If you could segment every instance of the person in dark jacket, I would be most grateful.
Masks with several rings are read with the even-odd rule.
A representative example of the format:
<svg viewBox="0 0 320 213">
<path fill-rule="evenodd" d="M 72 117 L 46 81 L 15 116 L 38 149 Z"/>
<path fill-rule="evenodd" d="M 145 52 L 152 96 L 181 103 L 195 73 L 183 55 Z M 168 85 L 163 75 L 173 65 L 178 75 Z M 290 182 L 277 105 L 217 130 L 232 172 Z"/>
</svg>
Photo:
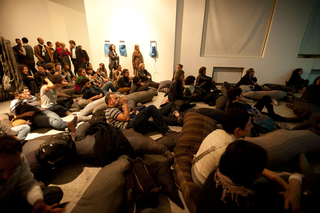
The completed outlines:
<svg viewBox="0 0 320 213">
<path fill-rule="evenodd" d="M 197 86 L 205 90 L 209 93 L 212 90 L 217 90 L 217 87 L 215 85 L 215 80 L 212 78 L 208 76 L 206 76 L 206 67 L 201 67 L 199 70 L 199 75 L 197 77 L 196 82 L 196 86 Z"/>
<path fill-rule="evenodd" d="M 301 78 L 301 76 L 303 73 L 303 69 L 301 68 L 297 68 L 292 72 L 292 76 L 290 78 L 288 82 L 286 82 L 286 85 L 291 87 L 297 90 L 299 90 L 303 89 L 303 88 L 308 86 L 309 82 L 309 80 L 305 80 Z"/>
<path fill-rule="evenodd" d="M 128 93 L 130 91 L 132 82 L 132 77 L 129 77 L 129 70 L 127 69 L 123 69 L 122 74 L 122 75 L 117 82 L 117 86 L 118 92 L 123 93 Z"/>
<path fill-rule="evenodd" d="M 38 88 L 40 88 L 43 83 L 44 79 L 50 76 L 51 74 L 48 72 L 46 72 L 46 67 L 43 65 L 38 65 L 38 72 L 36 72 L 34 76 L 36 84 L 37 84 Z"/>
<path fill-rule="evenodd" d="M 119 60 L 119 56 L 117 54 L 115 49 L 115 45 L 113 44 L 111 44 L 109 48 L 109 68 L 110 72 L 109 77 L 112 81 L 115 81 L 116 80 L 115 76 L 114 71 L 117 70 L 118 67 L 120 62 Z"/>
<path fill-rule="evenodd" d="M 83 95 L 82 97 L 83 99 L 94 100 L 98 99 L 104 96 L 104 95 L 103 91 L 99 88 L 98 88 L 94 85 L 92 85 L 92 84 L 88 78 L 84 78 L 81 81 L 82 86 L 83 84 Z"/>
<path fill-rule="evenodd" d="M 148 86 L 153 87 L 157 89 L 159 87 L 159 83 L 157 83 L 153 81 L 152 82 L 152 77 L 150 73 L 145 69 L 145 65 L 142 63 L 140 63 L 138 71 L 138 75 L 140 78 L 142 83 L 148 84 Z"/>
<path fill-rule="evenodd" d="M 239 87 L 240 85 L 244 85 L 249 86 L 252 90 L 256 91 L 260 91 L 263 89 L 258 85 L 257 80 L 257 79 L 254 75 L 255 72 L 253 68 L 249 68 L 246 72 L 246 73 L 241 79 L 235 86 L 235 87 Z"/>
<path fill-rule="evenodd" d="M 23 84 L 28 87 L 31 92 L 31 95 L 36 95 L 34 94 L 39 93 L 39 89 L 35 81 L 35 79 L 33 75 L 30 72 L 29 68 L 25 65 L 21 65 L 20 67 L 19 65 L 20 72 L 21 70 L 21 75 L 23 80 Z"/>
</svg>

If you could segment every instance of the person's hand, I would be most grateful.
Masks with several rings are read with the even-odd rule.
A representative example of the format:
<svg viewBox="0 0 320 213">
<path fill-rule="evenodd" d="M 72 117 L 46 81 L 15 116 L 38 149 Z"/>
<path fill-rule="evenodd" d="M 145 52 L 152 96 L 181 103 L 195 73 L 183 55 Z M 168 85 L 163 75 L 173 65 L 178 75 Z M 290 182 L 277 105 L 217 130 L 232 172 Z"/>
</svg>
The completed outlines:
<svg viewBox="0 0 320 213">
<path fill-rule="evenodd" d="M 215 83 L 215 81 L 216 80 L 212 79 L 212 82 Z"/>
<path fill-rule="evenodd" d="M 34 111 L 28 111 L 30 112 L 25 112 L 24 115 L 27 116 L 31 116 L 29 117 L 34 116 L 32 115 L 36 112 Z"/>
<path fill-rule="evenodd" d="M 198 96 L 198 94 L 196 93 L 194 93 L 190 96 L 197 98 Z"/>
<path fill-rule="evenodd" d="M 66 78 L 66 76 L 62 76 L 61 78 L 62 80 Z"/>
<path fill-rule="evenodd" d="M 129 78 L 129 81 L 132 81 L 133 77 L 131 75 Z"/>
<path fill-rule="evenodd" d="M 127 104 L 128 101 L 127 100 L 124 96 L 120 96 L 120 99 L 123 104 Z"/>
<path fill-rule="evenodd" d="M 59 205 L 58 204 L 54 204 L 51 206 L 50 206 L 43 201 L 45 200 L 41 200 L 37 201 L 34 205 L 33 211 L 30 213 L 62 213 L 64 210 L 64 208 L 55 208 Z"/>
<path fill-rule="evenodd" d="M 100 99 L 102 97 L 102 93 L 98 95 Z"/>
<path fill-rule="evenodd" d="M 34 77 L 32 76 L 28 76 L 28 78 L 30 78 L 34 79 Z"/>
<path fill-rule="evenodd" d="M 248 85 L 248 87 L 252 88 L 252 85 Z"/>
<path fill-rule="evenodd" d="M 285 200 L 285 201 L 284 205 L 285 209 L 289 209 L 290 205 L 291 207 L 292 212 L 296 212 L 296 211 L 300 210 L 300 198 L 292 188 L 288 188 L 286 191 L 278 192 L 284 196 Z"/>
</svg>

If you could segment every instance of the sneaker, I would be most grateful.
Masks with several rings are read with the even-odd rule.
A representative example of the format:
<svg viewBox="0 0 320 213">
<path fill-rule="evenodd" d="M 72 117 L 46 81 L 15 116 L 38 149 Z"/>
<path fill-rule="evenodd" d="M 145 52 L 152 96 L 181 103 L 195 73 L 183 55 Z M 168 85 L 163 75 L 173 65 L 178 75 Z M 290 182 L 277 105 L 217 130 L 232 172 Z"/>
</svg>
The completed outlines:
<svg viewBox="0 0 320 213">
<path fill-rule="evenodd" d="M 183 124 L 184 118 L 184 116 L 183 118 L 180 114 L 177 118 L 177 123 L 179 124 Z"/>
<path fill-rule="evenodd" d="M 76 116 L 74 116 L 73 120 L 72 120 L 68 122 L 67 123 L 67 127 L 69 128 L 71 132 L 75 132 L 76 130 L 77 123 L 78 121 L 78 117 Z"/>
</svg>

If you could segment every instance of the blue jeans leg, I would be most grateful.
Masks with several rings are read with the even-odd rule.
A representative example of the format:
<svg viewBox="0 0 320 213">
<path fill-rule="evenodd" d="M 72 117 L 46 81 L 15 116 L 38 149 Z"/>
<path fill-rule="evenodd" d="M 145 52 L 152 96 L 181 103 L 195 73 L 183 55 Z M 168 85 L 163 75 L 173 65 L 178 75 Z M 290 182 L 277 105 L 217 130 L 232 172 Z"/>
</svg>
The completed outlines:
<svg viewBox="0 0 320 213">
<path fill-rule="evenodd" d="M 36 115 L 34 118 L 34 123 L 39 127 L 52 127 L 59 130 L 64 130 L 67 126 L 67 122 L 63 121 L 57 114 L 53 112 L 48 110 L 44 110 Z"/>
<path fill-rule="evenodd" d="M 150 105 L 136 115 L 133 121 L 134 126 L 134 130 L 143 134 L 149 132 L 157 130 L 158 131 L 162 134 L 166 133 L 169 129 L 158 109 L 153 105 Z M 148 122 L 148 120 L 151 116 L 153 118 L 153 122 Z"/>
<path fill-rule="evenodd" d="M 18 135 L 17 136 L 20 141 L 23 142 L 26 138 L 31 129 L 29 125 L 25 124 L 24 124 L 10 128 L 13 130 L 17 132 L 18 132 Z"/>
<path fill-rule="evenodd" d="M 110 88 L 112 92 L 117 92 L 117 90 L 113 83 L 114 82 L 109 81 L 103 85 L 101 89 L 104 93 L 105 94 L 109 92 L 109 90 Z"/>
</svg>

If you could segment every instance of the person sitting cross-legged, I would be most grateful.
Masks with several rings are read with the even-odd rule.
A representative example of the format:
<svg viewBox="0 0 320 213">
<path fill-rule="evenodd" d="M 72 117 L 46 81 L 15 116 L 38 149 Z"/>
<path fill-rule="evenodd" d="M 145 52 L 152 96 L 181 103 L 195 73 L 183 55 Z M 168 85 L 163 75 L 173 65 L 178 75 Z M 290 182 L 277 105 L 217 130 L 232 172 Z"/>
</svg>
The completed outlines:
<svg viewBox="0 0 320 213">
<path fill-rule="evenodd" d="M 106 119 L 111 126 L 121 129 L 127 129 L 133 127 L 136 132 L 143 134 L 154 131 L 157 131 L 164 135 L 168 135 L 174 132 L 167 125 L 163 117 L 155 106 L 151 105 L 146 108 L 138 113 L 134 118 L 130 120 L 130 112 L 127 103 L 128 102 L 126 98 L 122 96 L 120 99 L 124 106 L 122 112 L 118 109 L 120 100 L 115 94 L 111 93 L 106 96 L 105 101 L 108 106 L 105 113 Z M 148 121 L 151 116 L 154 121 Z"/>
<path fill-rule="evenodd" d="M 98 99 L 104 96 L 104 95 L 103 91 L 99 88 L 98 88 L 94 85 L 92 85 L 92 84 L 88 78 L 84 78 L 81 81 L 82 86 L 83 84 L 83 95 L 82 97 L 83 99 L 94 100 Z"/>
</svg>

